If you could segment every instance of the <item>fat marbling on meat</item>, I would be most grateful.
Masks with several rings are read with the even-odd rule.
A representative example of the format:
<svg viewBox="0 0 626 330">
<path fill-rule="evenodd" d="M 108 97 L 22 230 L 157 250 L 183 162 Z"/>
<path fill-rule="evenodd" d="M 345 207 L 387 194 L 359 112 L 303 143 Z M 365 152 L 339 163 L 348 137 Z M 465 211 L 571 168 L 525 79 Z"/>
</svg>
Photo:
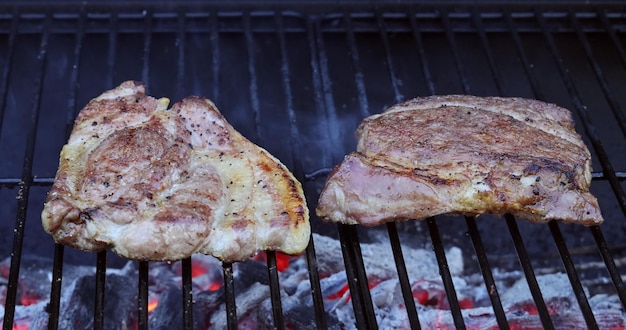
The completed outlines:
<svg viewBox="0 0 626 330">
<path fill-rule="evenodd" d="M 479 97 L 463 95 L 450 95 L 418 98 L 393 106 L 384 112 L 364 119 L 357 130 L 357 148 L 344 159 L 331 173 L 321 193 L 316 211 L 322 219 L 349 224 L 376 225 L 384 222 L 426 218 L 444 214 L 480 215 L 486 213 L 501 215 L 508 213 L 533 222 L 544 222 L 555 220 L 590 225 L 601 224 L 603 220 L 596 198 L 589 192 L 591 177 L 591 154 L 575 130 L 571 113 L 566 109 L 539 101 L 519 98 Z"/>
<path fill-rule="evenodd" d="M 211 101 L 197 97 L 188 97 L 168 108 L 169 99 L 146 96 L 144 84 L 128 81 L 90 101 L 77 117 L 69 141 L 61 151 L 59 168 L 42 213 L 43 228 L 59 243 L 88 251 L 98 251 L 109 248 L 123 257 L 141 260 L 178 260 L 196 253 L 211 255 L 230 262 L 244 260 L 262 250 L 276 250 L 291 254 L 299 253 L 307 246 L 310 234 L 309 215 L 301 185 L 280 161 L 242 136 L 229 124 Z"/>
</svg>

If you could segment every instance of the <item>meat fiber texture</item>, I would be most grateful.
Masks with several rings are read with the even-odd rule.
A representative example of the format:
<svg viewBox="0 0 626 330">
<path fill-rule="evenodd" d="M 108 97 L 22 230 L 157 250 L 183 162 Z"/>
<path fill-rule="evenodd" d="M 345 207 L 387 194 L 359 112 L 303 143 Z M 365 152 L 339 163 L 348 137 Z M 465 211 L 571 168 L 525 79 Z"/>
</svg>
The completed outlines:
<svg viewBox="0 0 626 330">
<path fill-rule="evenodd" d="M 196 253 L 211 255 L 228 262 L 245 260 L 260 250 L 275 250 L 290 254 L 301 253 L 307 245 L 310 235 L 309 215 L 301 185 L 280 161 L 242 136 L 226 120 L 211 101 L 197 97 L 188 97 L 168 108 L 169 100 L 165 98 L 157 99 L 145 95 L 145 89 L 142 83 L 128 81 L 90 101 L 77 117 L 69 141 L 61 151 L 59 168 L 42 213 L 43 228 L 59 243 L 88 251 L 99 251 L 110 248 L 122 257 L 140 260 L 178 260 Z"/>
<path fill-rule="evenodd" d="M 476 216 L 487 213 L 502 215 L 506 213 L 538 223 L 555 220 L 586 225 L 599 225 L 603 220 L 596 198 L 589 193 L 591 178 L 591 154 L 576 131 L 570 112 L 566 109 L 539 101 L 519 98 L 479 97 L 463 95 L 418 98 L 393 106 L 384 112 L 364 119 L 357 130 L 357 150 L 348 155 L 331 173 L 321 193 L 316 211 L 321 218 L 347 224 L 377 225 L 385 222 L 427 218 L 444 214 L 459 214 Z"/>
</svg>

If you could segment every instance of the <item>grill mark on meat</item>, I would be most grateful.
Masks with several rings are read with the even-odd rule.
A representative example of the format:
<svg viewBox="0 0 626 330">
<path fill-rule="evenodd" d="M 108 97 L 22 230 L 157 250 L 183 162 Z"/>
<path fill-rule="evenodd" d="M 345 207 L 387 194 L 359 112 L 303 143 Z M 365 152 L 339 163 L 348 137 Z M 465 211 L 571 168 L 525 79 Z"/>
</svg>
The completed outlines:
<svg viewBox="0 0 626 330">
<path fill-rule="evenodd" d="M 455 185 L 459 184 L 459 180 L 443 178 L 437 175 L 422 174 L 425 173 L 420 169 L 414 169 L 411 173 L 413 176 L 420 177 L 436 186 L 443 185 L 449 186 L 451 185 Z"/>
</svg>

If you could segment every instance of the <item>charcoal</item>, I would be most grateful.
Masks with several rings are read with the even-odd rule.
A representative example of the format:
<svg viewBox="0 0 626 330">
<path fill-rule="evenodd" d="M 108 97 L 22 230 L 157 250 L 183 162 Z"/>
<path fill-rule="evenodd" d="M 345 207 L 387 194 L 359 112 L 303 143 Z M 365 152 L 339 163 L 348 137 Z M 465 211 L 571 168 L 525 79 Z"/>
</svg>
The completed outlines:
<svg viewBox="0 0 626 330">
<path fill-rule="evenodd" d="M 317 329 L 318 325 L 315 319 L 314 309 L 310 289 L 310 285 L 308 290 L 298 290 L 296 294 L 288 296 L 283 294 L 281 297 L 284 321 L 287 328 L 292 329 Z M 256 317 L 257 325 L 259 330 L 266 329 L 274 329 L 272 305 L 270 300 L 265 300 L 260 305 L 256 313 Z M 341 324 L 335 316 L 327 313 L 326 318 L 327 326 L 331 329 L 336 329 L 341 328 Z"/>
<path fill-rule="evenodd" d="M 180 287 L 173 284 L 169 284 L 159 297 L 158 305 L 152 313 L 150 317 L 149 328 L 158 330 L 173 329 L 182 327 L 183 322 L 182 317 L 182 291 Z"/>
<path fill-rule="evenodd" d="M 238 320 L 242 320 L 248 317 L 252 313 L 256 311 L 258 307 L 264 300 L 268 300 L 270 295 L 269 286 L 258 283 L 255 283 L 247 289 L 239 292 L 237 292 L 236 298 L 237 314 Z M 227 323 L 226 318 L 227 320 L 225 308 L 219 308 L 211 317 L 211 324 L 217 328 L 224 328 Z"/>
<path fill-rule="evenodd" d="M 137 303 L 137 292 L 136 281 L 128 276 L 112 274 L 108 274 L 106 278 L 104 297 L 105 295 L 104 308 L 104 329 L 110 330 L 129 329 L 136 319 Z M 93 328 L 94 317 L 95 293 L 95 275 L 89 275 L 77 279 L 73 288 L 69 290 L 62 300 L 62 307 L 59 319 L 59 328 L 64 329 L 78 329 Z"/>
<path fill-rule="evenodd" d="M 241 292 L 253 285 L 253 284 L 258 283 L 265 285 L 269 285 L 269 279 L 267 265 L 261 262 L 250 260 L 246 261 L 235 264 L 235 272 L 234 276 L 236 277 L 235 286 L 235 292 Z"/>
<path fill-rule="evenodd" d="M 210 322 L 210 317 L 219 309 L 223 308 L 224 294 L 224 288 L 213 291 L 206 291 L 198 293 L 193 296 L 194 303 L 193 307 L 194 319 L 194 329 L 207 329 L 211 323 Z"/>
<path fill-rule="evenodd" d="M 46 258 L 29 254 L 25 254 L 22 258 L 22 265 L 20 269 L 18 292 L 18 298 L 21 304 L 30 305 L 42 300 L 46 300 L 50 290 L 49 278 L 52 276 L 50 270 L 52 266 L 52 261 Z M 11 259 L 6 257 L 0 264 L 0 275 L 4 274 L 8 275 Z"/>
<path fill-rule="evenodd" d="M 150 316 L 149 325 L 149 329 L 160 329 L 164 330 L 181 328 L 183 324 L 182 313 L 182 291 L 179 285 L 171 283 L 162 291 L 157 306 Z M 221 307 L 224 297 L 224 293 L 223 289 L 212 291 L 204 291 L 193 296 L 193 329 L 207 329 L 210 324 L 210 316 Z"/>
</svg>

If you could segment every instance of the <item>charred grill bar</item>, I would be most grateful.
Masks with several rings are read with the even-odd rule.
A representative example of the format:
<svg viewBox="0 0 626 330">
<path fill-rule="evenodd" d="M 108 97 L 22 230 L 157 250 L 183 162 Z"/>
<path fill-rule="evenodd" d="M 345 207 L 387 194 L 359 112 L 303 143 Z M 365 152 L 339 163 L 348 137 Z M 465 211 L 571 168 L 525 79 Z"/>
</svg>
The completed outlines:
<svg viewBox="0 0 626 330">
<path fill-rule="evenodd" d="M 614 122 L 613 139 L 623 140 L 626 135 L 623 92 L 605 64 L 618 62 L 623 71 L 626 67 L 624 40 L 626 7 L 613 5 L 591 7 L 537 5 L 533 8 L 513 5 L 440 7 L 381 3 L 376 9 L 348 3 L 337 7 L 294 2 L 291 6 L 275 4 L 269 7 L 206 5 L 191 2 L 175 7 L 156 4 L 144 9 L 140 3 L 82 6 L 71 6 L 2 4 L 0 9 L 0 152 L 7 155 L 14 142 L 22 156 L 20 165 L 0 168 L 0 190 L 15 191 L 16 200 L 2 200 L 2 204 L 15 203 L 14 224 L 1 226 L 3 236 L 12 238 L 9 272 L 3 328 L 13 328 L 22 257 L 26 243 L 28 230 L 39 225 L 40 206 L 31 202 L 34 189 L 40 195 L 52 185 L 52 161 L 37 166 L 41 140 L 52 134 L 46 123 L 51 80 L 59 76 L 70 88 L 64 92 L 65 107 L 54 115 L 63 116 L 66 138 L 77 112 L 87 99 L 118 83 L 126 68 L 147 83 L 149 90 L 173 91 L 178 98 L 195 93 L 204 93 L 218 104 L 245 95 L 248 121 L 238 120 L 244 134 L 271 151 L 286 150 L 278 155 L 304 184 L 312 212 L 315 207 L 317 186 L 348 150 L 354 122 L 387 106 L 419 94 L 468 93 L 499 95 L 523 95 L 549 101 L 554 93 L 576 113 L 578 129 L 594 153 L 593 186 L 604 185 L 600 202 L 608 222 L 602 226 L 572 231 L 554 222 L 547 226 L 588 328 L 599 328 L 582 283 L 568 237 L 582 233 L 591 236 L 621 303 L 622 310 L 626 310 L 626 294 L 620 269 L 612 256 L 619 249 L 606 241 L 604 228 L 622 228 L 626 216 L 625 165 L 615 153 L 621 146 L 606 147 L 605 121 Z M 359 328 L 377 328 L 365 263 L 361 254 L 359 228 L 337 224 L 355 318 Z M 489 257 L 489 244 L 479 221 L 468 216 L 460 233 L 467 232 L 499 327 L 508 328 L 507 314 L 502 304 L 492 269 L 494 256 Z M 542 325 L 547 329 L 555 327 L 536 277 L 536 263 L 518 221 L 508 214 L 504 220 L 520 266 L 525 276 Z M 463 328 L 465 324 L 444 250 L 446 239 L 440 219 L 425 220 L 456 328 Z M 386 225 L 410 326 L 419 328 L 420 316 L 413 299 L 410 278 L 404 261 L 397 224 Z M 69 251 L 55 244 L 51 286 L 49 328 L 58 329 L 64 263 Z M 328 327 L 313 241 L 304 253 L 308 265 L 315 325 L 319 328 Z M 96 276 L 93 325 L 97 330 L 105 328 L 107 252 L 95 254 Z M 285 329 L 276 254 L 267 252 L 267 266 L 274 327 Z M 191 259 L 182 261 L 182 316 L 184 329 L 194 328 L 191 268 Z M 148 262 L 138 262 L 138 328 L 148 329 Z M 228 327 L 235 330 L 237 318 L 233 264 L 222 265 Z M 312 140 L 305 126 L 314 124 L 327 135 L 330 145 Z M 568 59 L 561 37 L 580 46 L 582 58 Z M 288 143 L 272 145 L 276 136 L 268 122 L 274 116 Z M 16 97 L 28 98 L 30 105 L 19 118 L 16 114 Z M 517 58 L 510 61 L 499 57 L 504 48 L 496 43 L 507 43 Z M 432 55 L 431 43 L 442 49 L 448 68 Z M 410 50 L 398 56 L 397 36 L 407 39 Z M 19 57 L 30 51 L 36 53 L 23 77 L 24 60 Z M 140 69 L 124 63 L 131 54 L 140 56 Z M 612 50 L 616 58 L 605 59 L 593 47 Z M 26 132 L 16 137 L 9 136 L 10 126 L 19 125 Z M 517 79 L 528 83 L 506 81 L 512 76 L 508 65 L 517 65 Z M 599 105 L 605 105 L 607 120 L 592 115 Z M 101 52 L 103 68 L 96 68 L 90 56 Z M 266 65 L 271 65 L 279 74 L 268 82 Z M 61 59 L 69 63 L 62 74 L 53 70 Z M 344 51 L 347 66 L 339 69 L 337 54 Z M 200 46 L 208 52 L 201 57 L 187 46 Z M 373 58 L 384 64 L 384 74 L 371 65 Z M 197 34 L 209 35 L 204 46 L 197 44 Z M 555 71 L 543 82 L 541 67 Z M 224 79 L 231 74 L 248 79 L 235 82 Z M 325 151 L 312 161 L 305 153 Z M 314 230 L 328 230 L 329 224 L 317 224 Z M 243 60 L 223 66 L 231 56 Z M 474 41 L 475 51 L 468 50 L 468 38 Z M 552 80 L 562 84 L 562 88 L 547 86 Z M 500 244 L 511 244 L 503 233 Z M 572 65 L 590 68 L 572 71 Z M 476 63 L 484 65 L 482 72 L 475 69 Z M 379 49 L 363 49 L 363 43 Z M 267 60 L 263 51 L 276 57 Z M 299 110 L 307 102 L 310 109 Z M 371 77 L 377 75 L 375 88 Z"/>
</svg>

